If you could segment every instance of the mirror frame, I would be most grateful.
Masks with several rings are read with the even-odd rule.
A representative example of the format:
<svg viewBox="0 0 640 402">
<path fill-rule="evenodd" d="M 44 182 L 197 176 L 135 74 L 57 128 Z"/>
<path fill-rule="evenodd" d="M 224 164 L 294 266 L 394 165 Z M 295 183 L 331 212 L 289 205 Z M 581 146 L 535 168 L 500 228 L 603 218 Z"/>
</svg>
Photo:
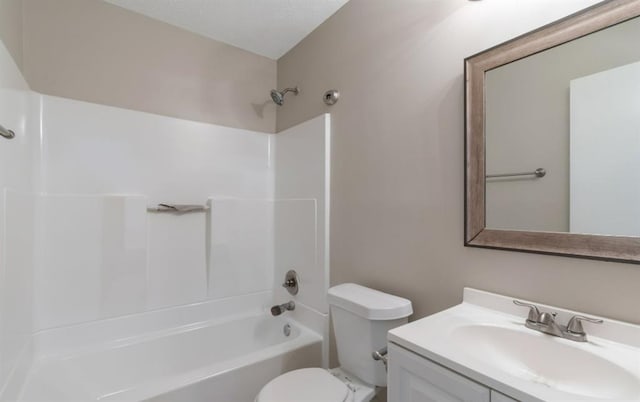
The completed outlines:
<svg viewBox="0 0 640 402">
<path fill-rule="evenodd" d="M 608 0 L 526 34 L 465 59 L 465 204 L 465 246 L 499 249 L 625 262 L 640 264 L 640 237 L 616 236 L 490 229 L 486 228 L 485 189 L 486 180 L 485 129 L 485 73 L 490 70 L 634 18 L 640 16 L 640 0 Z"/>
</svg>

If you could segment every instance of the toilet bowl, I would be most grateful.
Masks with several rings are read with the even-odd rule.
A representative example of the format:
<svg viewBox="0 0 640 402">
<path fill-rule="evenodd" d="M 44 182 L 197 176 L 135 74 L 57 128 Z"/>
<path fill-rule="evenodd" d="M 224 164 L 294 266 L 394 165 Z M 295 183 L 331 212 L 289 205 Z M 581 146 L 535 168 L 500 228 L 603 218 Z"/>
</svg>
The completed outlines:
<svg viewBox="0 0 640 402">
<path fill-rule="evenodd" d="M 291 371 L 281 375 L 267 383 L 256 397 L 255 402 L 370 402 L 380 387 L 386 387 L 386 371 L 382 362 L 373 359 L 372 353 L 385 347 L 387 332 L 397 326 L 405 324 L 412 313 L 412 306 L 409 300 L 364 287 L 356 284 L 342 284 L 329 289 L 327 298 L 334 327 L 340 367 L 335 369 L 308 368 Z"/>
</svg>

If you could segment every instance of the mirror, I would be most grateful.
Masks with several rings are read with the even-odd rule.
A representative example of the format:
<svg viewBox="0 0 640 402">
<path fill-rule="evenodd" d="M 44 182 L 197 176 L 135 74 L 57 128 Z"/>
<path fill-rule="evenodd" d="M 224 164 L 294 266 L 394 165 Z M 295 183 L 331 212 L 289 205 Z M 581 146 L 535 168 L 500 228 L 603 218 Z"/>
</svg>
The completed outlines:
<svg viewBox="0 0 640 402">
<path fill-rule="evenodd" d="M 616 260 L 640 263 L 640 45 L 640 0 L 615 0 L 606 2 L 476 55 L 465 60 L 466 93 L 466 172 L 465 245 Z"/>
</svg>

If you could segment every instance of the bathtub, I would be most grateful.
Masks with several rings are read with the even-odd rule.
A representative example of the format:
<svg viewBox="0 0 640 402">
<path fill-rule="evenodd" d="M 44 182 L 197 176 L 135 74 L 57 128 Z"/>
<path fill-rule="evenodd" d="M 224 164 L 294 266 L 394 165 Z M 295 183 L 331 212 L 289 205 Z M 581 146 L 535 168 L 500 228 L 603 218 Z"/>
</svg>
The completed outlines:
<svg viewBox="0 0 640 402">
<path fill-rule="evenodd" d="M 302 367 L 320 366 L 323 337 L 285 316 L 273 317 L 262 313 L 182 326 L 67 350 L 41 357 L 34 362 L 21 393 L 21 401 L 69 401 L 228 402 L 252 402 L 262 386 L 283 372 Z M 287 324 L 291 328 L 288 337 L 284 329 Z"/>
</svg>

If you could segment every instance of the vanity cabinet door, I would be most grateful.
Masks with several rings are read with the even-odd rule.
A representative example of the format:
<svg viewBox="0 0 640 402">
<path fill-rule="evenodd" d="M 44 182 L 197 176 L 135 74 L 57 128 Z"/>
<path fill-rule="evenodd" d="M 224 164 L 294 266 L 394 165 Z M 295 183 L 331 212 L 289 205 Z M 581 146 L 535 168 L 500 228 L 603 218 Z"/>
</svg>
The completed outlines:
<svg viewBox="0 0 640 402">
<path fill-rule="evenodd" d="M 388 402 L 446 402 L 450 401 L 481 402 L 490 402 L 490 389 L 453 372 L 422 357 L 406 350 L 390 342 L 388 346 L 389 353 Z"/>
<path fill-rule="evenodd" d="M 500 393 L 493 390 L 491 390 L 491 402 L 518 402 L 518 401 L 505 395 Z"/>
</svg>

